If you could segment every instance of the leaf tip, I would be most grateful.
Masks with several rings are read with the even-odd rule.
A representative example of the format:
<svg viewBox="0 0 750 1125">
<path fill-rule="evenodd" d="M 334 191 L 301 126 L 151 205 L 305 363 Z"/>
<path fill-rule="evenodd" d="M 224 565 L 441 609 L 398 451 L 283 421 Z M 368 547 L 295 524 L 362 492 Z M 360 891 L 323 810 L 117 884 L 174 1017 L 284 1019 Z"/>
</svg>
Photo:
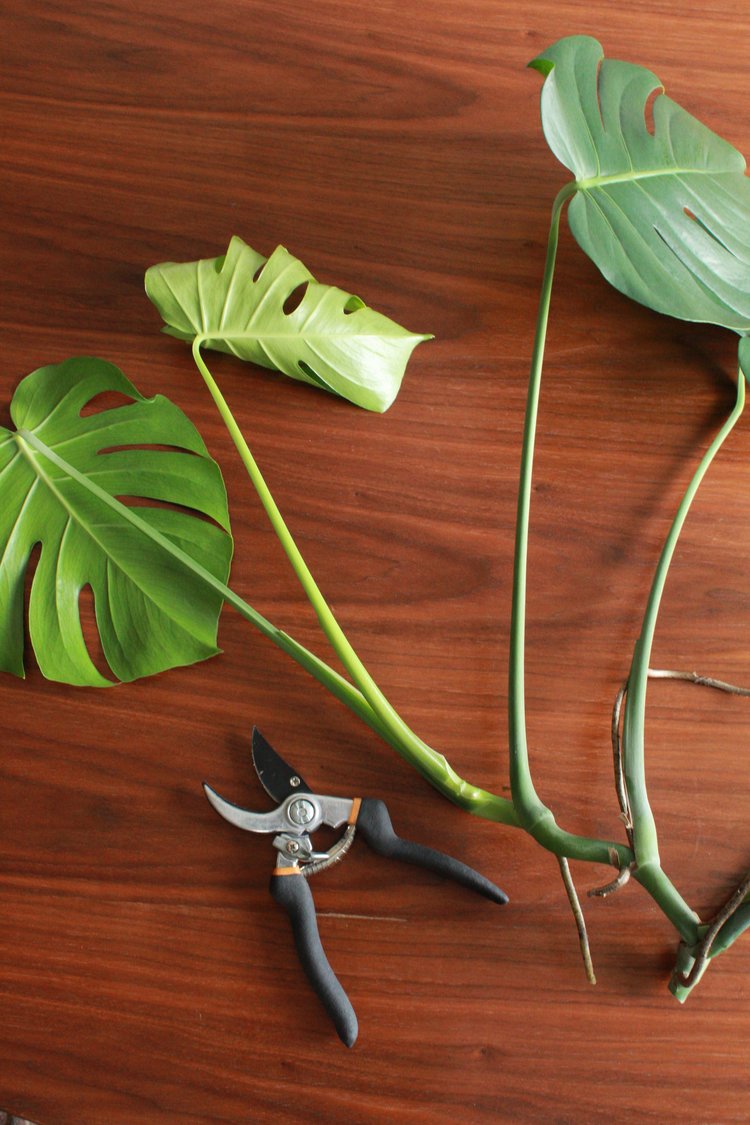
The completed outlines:
<svg viewBox="0 0 750 1125">
<path fill-rule="evenodd" d="M 26 678 L 26 671 L 23 663 L 19 664 L 15 664 L 0 665 L 0 671 L 13 676 L 24 681 Z"/>
<path fill-rule="evenodd" d="M 535 70 L 545 78 L 547 77 L 554 67 L 554 63 L 542 55 L 538 55 L 526 64 L 527 69 L 531 69 Z"/>
<path fill-rule="evenodd" d="M 572 35 L 561 38 L 541 52 L 527 64 L 527 68 L 536 70 L 546 79 L 559 61 L 564 64 L 568 60 L 572 61 L 574 65 L 577 58 L 591 56 L 602 58 L 604 54 L 603 48 L 600 42 L 592 36 L 584 35 Z"/>
</svg>

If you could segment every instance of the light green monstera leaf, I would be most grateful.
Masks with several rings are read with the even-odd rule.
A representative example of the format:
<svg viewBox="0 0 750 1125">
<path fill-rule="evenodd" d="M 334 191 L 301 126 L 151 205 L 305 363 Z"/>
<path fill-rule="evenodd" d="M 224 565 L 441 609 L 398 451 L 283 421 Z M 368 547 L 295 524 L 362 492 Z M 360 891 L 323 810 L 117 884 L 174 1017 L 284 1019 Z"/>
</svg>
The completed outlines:
<svg viewBox="0 0 750 1125">
<path fill-rule="evenodd" d="M 233 237 L 225 256 L 186 263 L 165 263 L 151 267 L 145 275 L 146 292 L 165 320 L 165 332 L 185 341 L 199 340 L 202 347 L 219 350 L 323 388 L 369 410 L 383 412 L 392 404 L 399 390 L 407 363 L 416 344 L 431 337 L 411 333 L 366 305 L 360 298 L 334 287 L 318 283 L 304 265 L 281 246 L 267 259 L 245 244 L 239 237 Z"/>
<path fill-rule="evenodd" d="M 102 650 L 115 679 L 127 681 L 214 655 L 222 598 L 179 561 L 181 551 L 223 582 L 228 574 L 232 549 L 225 489 L 221 475 L 193 424 L 163 395 L 146 400 L 116 367 L 98 358 L 83 357 L 39 369 L 20 382 L 10 408 L 16 431 L 0 427 L 0 669 L 23 676 L 24 622 L 24 580 L 34 546 L 42 545 L 29 596 L 29 631 L 37 660 L 45 677 L 73 684 L 103 686 L 112 682 L 98 671 L 88 652 L 81 625 L 79 598 L 84 586 L 92 589 Z M 93 398 L 114 391 L 132 401 L 96 412 Z M 172 503 L 178 508 L 154 505 L 125 506 L 118 497 Z"/>
<path fill-rule="evenodd" d="M 750 188 L 744 156 L 660 91 L 653 102 L 653 133 L 646 118 L 649 97 L 663 88 L 657 76 L 641 66 L 604 58 L 600 43 L 588 36 L 562 38 L 529 64 L 545 76 L 541 100 L 543 131 L 555 155 L 575 176 L 575 193 L 568 210 L 571 233 L 612 285 L 634 299 L 658 311 L 687 320 L 715 323 L 745 334 L 750 332 Z"/>
</svg>

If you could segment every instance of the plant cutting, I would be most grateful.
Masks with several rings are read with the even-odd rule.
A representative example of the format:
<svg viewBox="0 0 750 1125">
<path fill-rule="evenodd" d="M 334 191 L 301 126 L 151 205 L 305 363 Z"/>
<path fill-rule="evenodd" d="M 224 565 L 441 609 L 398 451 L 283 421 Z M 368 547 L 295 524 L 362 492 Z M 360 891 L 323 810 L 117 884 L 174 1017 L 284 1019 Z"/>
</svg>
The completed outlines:
<svg viewBox="0 0 750 1125">
<path fill-rule="evenodd" d="M 708 467 L 742 412 L 750 365 L 749 194 L 743 156 L 660 92 L 653 103 L 653 132 L 645 117 L 649 98 L 661 85 L 645 68 L 605 58 L 595 39 L 574 37 L 559 41 L 530 64 L 544 76 L 541 120 L 552 150 L 573 175 L 554 200 L 533 352 L 521 462 L 512 601 L 509 718 L 511 800 L 459 778 L 442 754 L 425 744 L 389 703 L 342 630 L 305 563 L 202 353 L 213 348 L 269 366 L 375 411 L 385 411 L 396 395 L 409 354 L 423 337 L 401 330 L 351 295 L 316 283 L 307 270 L 281 248 L 267 260 L 235 238 L 223 258 L 151 267 L 145 284 L 170 333 L 186 341 L 292 566 L 346 674 L 342 675 L 263 617 L 227 585 L 230 547 L 223 485 L 195 429 L 164 399 L 145 400 L 117 370 L 99 360 L 73 360 L 27 377 L 16 392 L 12 412 L 16 431 L 0 430 L 0 487 L 5 489 L 0 528 L 4 549 L 0 566 L 0 660 L 7 671 L 22 672 L 23 574 L 33 544 L 43 542 L 29 606 L 31 639 L 45 675 L 75 683 L 107 684 L 87 655 L 77 611 L 81 587 L 92 586 L 103 649 L 115 678 L 130 679 L 213 654 L 221 605 L 229 603 L 363 720 L 448 798 L 476 815 L 525 830 L 558 859 L 575 911 L 586 957 L 585 928 L 566 864 L 572 858 L 611 866 L 618 886 L 629 876 L 641 884 L 675 926 L 681 942 L 670 988 L 681 1001 L 711 962 L 750 924 L 747 880 L 713 921 L 703 924 L 662 867 L 645 776 L 645 707 L 652 641 L 669 565 L 692 500 Z M 591 838 L 564 831 L 534 789 L 525 731 L 524 656 L 527 553 L 536 418 L 560 222 L 566 204 L 573 235 L 614 286 L 643 304 L 674 317 L 723 325 L 740 335 L 736 404 L 690 480 L 661 555 L 614 723 L 617 791 L 625 821 L 625 840 Z M 132 405 L 81 417 L 82 405 L 106 389 L 120 389 Z M 198 514 L 123 505 L 122 495 L 171 501 L 198 510 Z M 193 504 L 173 481 L 189 460 L 199 482 Z M 152 611 L 168 622 L 166 645 L 149 626 Z M 150 422 L 143 428 L 128 425 L 134 410 Z M 149 565 L 138 568 L 142 548 Z"/>
<path fill-rule="evenodd" d="M 681 944 L 670 988 L 683 1001 L 713 957 L 727 947 L 750 922 L 745 880 L 713 921 L 704 926 L 667 877 L 660 862 L 655 821 L 648 800 L 645 770 L 645 707 L 650 658 L 660 603 L 672 557 L 688 511 L 707 469 L 744 410 L 746 377 L 750 377 L 750 246 L 747 235 L 750 217 L 750 189 L 744 156 L 665 95 L 657 77 L 643 67 L 604 58 L 599 42 L 583 35 L 561 40 L 529 64 L 543 74 L 542 123 L 550 148 L 576 178 L 560 190 L 554 202 L 530 382 L 519 495 L 511 648 L 511 692 L 509 707 L 512 773 L 516 774 L 514 800 L 529 831 L 552 829 L 551 845 L 558 835 L 532 786 L 526 750 L 522 670 L 526 556 L 533 442 L 560 215 L 567 202 L 569 225 L 576 240 L 615 288 L 661 313 L 733 329 L 739 336 L 736 404 L 701 458 L 681 500 L 658 562 L 625 689 L 618 702 L 615 725 L 616 784 L 633 858 L 619 870 L 631 872 L 656 899 L 679 932 Z M 652 130 L 646 117 L 648 101 L 654 94 Z M 623 699 L 624 720 L 621 741 L 617 724 Z"/>
</svg>

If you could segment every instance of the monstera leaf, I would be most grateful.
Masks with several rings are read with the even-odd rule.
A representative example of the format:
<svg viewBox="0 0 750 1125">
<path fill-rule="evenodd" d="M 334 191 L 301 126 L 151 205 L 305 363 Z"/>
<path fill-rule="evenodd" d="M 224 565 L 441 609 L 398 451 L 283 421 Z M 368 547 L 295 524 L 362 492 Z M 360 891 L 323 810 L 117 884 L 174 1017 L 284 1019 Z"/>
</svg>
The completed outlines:
<svg viewBox="0 0 750 1125">
<path fill-rule="evenodd" d="M 162 263 L 146 271 L 146 292 L 163 317 L 167 333 L 187 341 L 200 340 L 202 346 L 226 352 L 335 393 L 366 409 L 384 412 L 397 396 L 408 360 L 416 344 L 431 337 L 412 334 L 364 304 L 359 298 L 334 287 L 318 283 L 304 265 L 281 246 L 267 259 L 234 236 L 225 256 L 188 263 Z"/>
<path fill-rule="evenodd" d="M 64 682 L 96 686 L 112 683 L 97 670 L 88 652 L 81 627 L 79 596 L 85 586 L 93 591 L 97 626 L 106 659 L 115 678 L 129 680 L 214 655 L 222 600 L 163 546 L 171 543 L 223 582 L 227 577 L 231 554 L 226 494 L 218 466 L 212 461 L 198 432 L 181 411 L 162 395 L 146 400 L 117 368 L 99 359 L 86 357 L 39 369 L 20 382 L 10 408 L 16 431 L 0 427 L 0 668 L 23 676 L 24 618 L 24 578 L 34 546 L 42 545 L 29 597 L 29 628 L 35 653 L 44 676 Z M 132 400 L 125 405 L 81 414 L 94 397 L 112 390 Z M 146 504 L 131 508 L 118 502 L 119 496 L 173 503 L 181 509 Z"/>
<path fill-rule="evenodd" d="M 541 105 L 544 133 L 555 155 L 575 175 L 575 194 L 569 206 L 569 223 L 575 238 L 611 283 L 622 292 L 653 309 L 688 320 L 715 323 L 745 334 L 750 332 L 750 186 L 743 156 L 663 93 L 658 93 L 652 105 L 653 132 L 648 125 L 647 108 L 651 94 L 662 89 L 659 78 L 643 67 L 604 58 L 600 44 L 591 37 L 569 37 L 556 43 L 529 64 L 545 76 Z"/>
</svg>

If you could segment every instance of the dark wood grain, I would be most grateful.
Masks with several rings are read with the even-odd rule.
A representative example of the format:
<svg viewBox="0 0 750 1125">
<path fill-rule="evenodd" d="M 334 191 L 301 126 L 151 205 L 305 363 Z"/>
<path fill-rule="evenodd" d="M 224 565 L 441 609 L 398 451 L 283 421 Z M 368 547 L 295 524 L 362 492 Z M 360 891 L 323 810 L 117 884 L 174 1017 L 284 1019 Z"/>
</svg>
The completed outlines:
<svg viewBox="0 0 750 1125">
<path fill-rule="evenodd" d="M 331 2 L 118 0 L 89 6 L 45 0 L 2 6 L 0 314 L 3 343 L 2 404 L 25 372 L 75 353 L 105 354 L 146 392 L 166 392 L 196 420 L 227 475 L 237 544 L 232 584 L 265 614 L 323 653 L 316 626 L 181 344 L 162 335 L 141 287 L 146 265 L 220 253 L 234 232 L 266 254 L 282 241 L 317 273 L 437 340 L 417 350 L 394 409 L 378 418 L 220 356 L 213 366 L 313 570 L 367 664 L 410 723 L 472 780 L 501 792 L 507 784 L 505 679 L 515 495 L 526 377 L 551 199 L 565 176 L 546 148 L 538 123 L 538 76 L 523 70 L 530 57 L 564 33 L 596 33 L 609 54 L 648 64 L 691 111 L 750 153 L 750 84 L 746 64 L 744 3 L 463 0 L 378 0 L 358 9 Z M 715 966 L 683 1009 L 665 991 L 676 935 L 637 885 L 586 908 L 599 984 L 587 987 L 556 863 L 521 834 L 470 818 L 446 803 L 378 740 L 236 616 L 224 616 L 219 659 L 106 692 L 47 684 L 30 661 L 27 681 L 0 681 L 5 750 L 0 761 L 0 1106 L 46 1125 L 186 1125 L 190 1122 L 731 1122 L 747 1120 L 750 947 L 741 943 Z M 528 649 L 530 737 L 537 788 L 567 829 L 606 835 L 619 832 L 607 734 L 612 698 L 624 677 L 657 552 L 696 455 L 730 407 L 734 343 L 727 334 L 661 319 L 611 291 L 565 233 L 559 259 L 535 475 Z M 270 848 L 219 823 L 200 792 L 203 778 L 247 805 L 266 807 L 249 767 L 248 736 L 254 722 L 318 785 L 384 797 L 402 834 L 443 847 L 502 883 L 513 900 L 503 911 L 426 873 L 377 859 L 361 847 L 314 885 L 324 944 L 360 1015 L 361 1039 L 350 1053 L 340 1046 L 299 972 L 286 921 L 267 896 Z M 666 867 L 698 910 L 715 910 L 749 865 L 750 706 L 674 683 L 651 690 L 648 771 Z M 750 684 L 749 429 L 741 424 L 702 489 L 673 568 L 657 639 L 656 662 Z M 606 871 L 572 865 L 581 889 L 606 880 Z"/>
</svg>

